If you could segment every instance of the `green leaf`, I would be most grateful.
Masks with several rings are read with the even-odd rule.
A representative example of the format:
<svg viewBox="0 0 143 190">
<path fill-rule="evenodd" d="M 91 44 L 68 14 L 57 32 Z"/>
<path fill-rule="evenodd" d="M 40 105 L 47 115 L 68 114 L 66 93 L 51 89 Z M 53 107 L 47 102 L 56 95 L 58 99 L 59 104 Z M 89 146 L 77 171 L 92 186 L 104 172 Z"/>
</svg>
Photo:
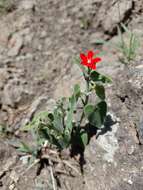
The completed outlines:
<svg viewBox="0 0 143 190">
<path fill-rule="evenodd" d="M 42 112 L 37 115 L 35 115 L 31 122 L 28 124 L 20 128 L 22 129 L 19 130 L 24 131 L 28 131 L 33 129 L 37 129 L 39 126 L 39 125 L 43 120 L 48 119 L 48 117 L 49 113 L 46 111 L 44 112 Z"/>
<path fill-rule="evenodd" d="M 40 123 L 40 118 L 38 118 L 40 117 L 36 118 L 36 115 L 33 120 L 28 124 L 24 126 L 21 127 L 20 130 L 23 131 L 27 132 L 33 129 L 39 128 L 38 127 Z"/>
<path fill-rule="evenodd" d="M 121 26 L 124 31 L 125 32 L 126 32 L 130 34 L 131 33 L 129 29 L 127 28 L 125 24 L 121 22 Z"/>
<path fill-rule="evenodd" d="M 73 115 L 76 105 L 76 101 L 77 103 L 78 98 L 75 97 L 75 94 L 73 94 L 69 99 L 69 103 L 67 115 L 67 118 L 65 122 L 66 126 L 66 133 L 68 129 L 69 131 L 69 133 L 71 133 L 73 126 L 72 122 L 73 120 Z"/>
<path fill-rule="evenodd" d="M 84 145 L 85 148 L 88 143 L 88 133 L 85 131 L 84 131 L 80 133 L 81 140 L 83 145 Z"/>
<path fill-rule="evenodd" d="M 101 128 L 102 124 L 103 125 L 105 117 L 106 117 L 107 109 L 107 105 L 105 101 L 103 101 L 99 102 L 96 106 L 90 105 L 86 105 L 84 109 L 84 111 L 85 115 L 88 120 L 90 124 L 98 128 Z"/>
<path fill-rule="evenodd" d="M 64 130 L 63 121 L 63 116 L 62 111 L 61 113 L 59 109 L 55 109 L 53 115 L 54 115 L 54 119 L 53 122 L 54 128 L 61 132 Z"/>
<path fill-rule="evenodd" d="M 21 142 L 21 144 L 19 148 L 18 149 L 19 151 L 27 153 L 32 153 L 32 151 L 30 147 L 26 144 L 23 142 Z"/>
<path fill-rule="evenodd" d="M 66 134 L 66 132 L 63 136 L 64 145 L 64 149 L 66 146 L 66 149 L 69 145 L 71 140 L 71 135 L 70 134 Z"/>
<path fill-rule="evenodd" d="M 54 116 L 53 113 L 50 113 L 49 112 L 48 117 L 52 122 L 54 120 Z"/>
<path fill-rule="evenodd" d="M 95 88 L 97 96 L 101 99 L 104 100 L 105 98 L 105 90 L 103 85 L 100 85 L 96 84 Z"/>
<path fill-rule="evenodd" d="M 77 100 L 80 96 L 81 94 L 81 92 L 79 84 L 76 84 L 74 87 L 74 94 Z"/>
<path fill-rule="evenodd" d="M 38 136 L 37 134 L 35 135 L 39 137 L 38 139 L 38 141 L 40 137 L 41 138 L 46 140 L 46 139 L 49 140 L 50 140 L 50 136 L 49 138 L 50 134 L 51 129 L 52 131 L 52 127 L 47 125 L 48 126 L 43 126 L 41 125 L 39 129 L 40 130 L 35 131 L 38 132 Z M 54 128 L 54 127 L 53 126 L 53 128 Z M 34 132 L 34 134 L 35 134 L 35 133 Z"/>
<path fill-rule="evenodd" d="M 79 85 L 75 85 L 74 89 L 74 93 L 69 99 L 68 108 L 67 115 L 65 123 L 66 129 L 65 127 L 65 131 L 68 135 L 69 137 L 71 133 L 73 128 L 73 118 L 76 105 L 77 102 L 79 97 L 80 97 L 81 94 L 80 87 Z"/>
<path fill-rule="evenodd" d="M 90 75 L 90 79 L 94 82 L 98 82 L 107 83 L 111 83 L 112 81 L 110 78 L 103 75 L 102 75 L 96 71 L 92 71 Z"/>
<path fill-rule="evenodd" d="M 8 144 L 15 148 L 19 148 L 21 144 L 21 142 L 19 140 L 15 139 L 9 139 L 11 140 L 7 140 Z"/>
<path fill-rule="evenodd" d="M 106 116 L 107 110 L 107 105 L 105 101 L 102 101 L 97 104 L 97 109 L 100 115 L 101 124 L 103 124 Z"/>
<path fill-rule="evenodd" d="M 84 113 L 87 118 L 93 113 L 95 109 L 93 105 L 89 104 L 87 104 L 84 108 Z"/>
<path fill-rule="evenodd" d="M 67 118 L 65 122 L 66 126 L 66 130 L 69 130 L 69 133 L 71 133 L 73 127 L 72 123 L 73 119 L 73 114 L 75 107 L 76 99 L 74 95 L 72 95 L 69 99 L 69 109 L 67 114 Z"/>
</svg>

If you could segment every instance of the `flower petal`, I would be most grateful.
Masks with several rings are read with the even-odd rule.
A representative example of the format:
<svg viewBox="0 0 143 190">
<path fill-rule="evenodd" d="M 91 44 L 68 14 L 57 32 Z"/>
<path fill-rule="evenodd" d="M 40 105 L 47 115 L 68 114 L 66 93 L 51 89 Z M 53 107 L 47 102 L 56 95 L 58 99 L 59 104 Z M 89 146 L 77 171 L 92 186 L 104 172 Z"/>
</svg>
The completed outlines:
<svg viewBox="0 0 143 190">
<path fill-rule="evenodd" d="M 92 59 L 93 63 L 97 63 L 101 61 L 101 58 L 97 57 L 93 59 L 93 61 Z"/>
<path fill-rule="evenodd" d="M 82 60 L 81 64 L 85 66 L 88 66 L 87 62 L 83 62 Z"/>
<path fill-rule="evenodd" d="M 93 51 L 88 51 L 87 59 L 88 57 L 88 59 L 92 59 L 94 54 Z"/>
<path fill-rule="evenodd" d="M 86 66 L 89 67 L 91 69 L 96 70 L 96 64 L 90 64 Z"/>
<path fill-rule="evenodd" d="M 83 62 L 87 62 L 87 58 L 86 55 L 85 55 L 81 53 L 80 56 L 80 57 Z"/>
</svg>

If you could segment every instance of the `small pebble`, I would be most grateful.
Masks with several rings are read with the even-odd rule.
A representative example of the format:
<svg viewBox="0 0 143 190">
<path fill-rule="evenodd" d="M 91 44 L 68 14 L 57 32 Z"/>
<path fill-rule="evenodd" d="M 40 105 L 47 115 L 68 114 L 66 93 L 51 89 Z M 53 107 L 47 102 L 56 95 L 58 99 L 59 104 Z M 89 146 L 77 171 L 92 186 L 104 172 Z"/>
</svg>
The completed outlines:
<svg viewBox="0 0 143 190">
<path fill-rule="evenodd" d="M 128 184 L 132 185 L 133 183 L 134 182 L 130 179 L 126 182 L 128 182 Z"/>
</svg>

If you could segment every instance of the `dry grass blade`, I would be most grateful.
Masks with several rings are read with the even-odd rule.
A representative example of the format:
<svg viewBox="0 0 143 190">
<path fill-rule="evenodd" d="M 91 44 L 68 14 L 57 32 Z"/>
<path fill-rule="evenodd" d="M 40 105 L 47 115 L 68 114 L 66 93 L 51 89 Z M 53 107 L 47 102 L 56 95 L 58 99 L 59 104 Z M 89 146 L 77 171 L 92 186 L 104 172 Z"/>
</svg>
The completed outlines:
<svg viewBox="0 0 143 190">
<path fill-rule="evenodd" d="M 54 158 L 49 156 L 50 155 L 43 155 L 42 158 L 46 158 L 46 159 L 50 160 L 50 163 L 55 162 L 56 163 L 60 163 L 65 165 L 69 167 L 70 168 L 79 175 L 80 175 L 80 172 L 66 160 L 62 160 L 58 158 Z"/>
<path fill-rule="evenodd" d="M 65 160 L 61 161 L 66 165 L 73 170 L 78 174 L 80 175 L 80 172 L 73 166 L 67 161 Z"/>
<path fill-rule="evenodd" d="M 53 186 L 53 190 L 56 190 L 56 188 L 54 176 L 52 166 L 50 166 L 50 171 L 52 182 Z"/>
</svg>

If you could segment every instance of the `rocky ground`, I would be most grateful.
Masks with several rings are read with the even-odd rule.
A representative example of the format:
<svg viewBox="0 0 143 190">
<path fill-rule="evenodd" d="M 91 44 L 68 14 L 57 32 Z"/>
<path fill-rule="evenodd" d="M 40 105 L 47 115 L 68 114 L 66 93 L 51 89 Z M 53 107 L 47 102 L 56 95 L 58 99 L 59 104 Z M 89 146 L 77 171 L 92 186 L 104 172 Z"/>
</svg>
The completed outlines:
<svg viewBox="0 0 143 190">
<path fill-rule="evenodd" d="M 139 36 L 140 42 L 143 40 L 143 0 L 85 0 L 81 1 L 77 0 L 72 1 L 64 0 L 22 0 L 20 1 L 16 0 L 12 2 L 12 7 L 3 12 L 0 16 L 0 118 L 0 124 L 5 126 L 10 132 L 9 137 L 0 137 L 0 189 L 5 190 L 40 190 L 52 189 L 49 185 L 51 181 L 48 168 L 44 168 L 38 176 L 36 174 L 37 167 L 36 165 L 26 172 L 24 168 L 28 167 L 21 162 L 16 151 L 10 144 L 14 136 L 20 136 L 19 128 L 27 123 L 37 111 L 49 109 L 54 101 L 61 97 L 70 95 L 71 90 L 73 85 L 78 82 L 82 84 L 82 80 L 80 70 L 73 64 L 75 56 L 88 49 L 99 50 L 105 52 L 102 58 L 104 62 L 97 66 L 99 71 L 112 77 L 113 83 L 107 87 L 107 97 L 109 108 L 108 120 L 107 124 L 106 131 L 99 131 L 95 137 L 93 137 L 84 154 L 86 162 L 84 166 L 84 177 L 79 173 L 71 175 L 61 174 L 55 178 L 59 184 L 57 189 L 66 190 L 79 190 L 83 189 L 92 190 L 143 190 L 143 119 L 142 115 L 143 111 L 143 45 L 141 42 L 137 58 L 131 65 L 129 69 L 125 69 L 124 65 L 119 62 L 119 53 L 115 45 L 119 40 L 116 28 L 117 24 L 123 22 Z M 71 158 L 71 162 L 79 172 L 79 167 L 76 161 Z M 96 42 L 100 39 L 109 42 L 101 45 Z M 120 7 L 120 13 L 119 15 L 118 6 Z M 30 138 L 25 135 L 25 139 Z"/>
</svg>

